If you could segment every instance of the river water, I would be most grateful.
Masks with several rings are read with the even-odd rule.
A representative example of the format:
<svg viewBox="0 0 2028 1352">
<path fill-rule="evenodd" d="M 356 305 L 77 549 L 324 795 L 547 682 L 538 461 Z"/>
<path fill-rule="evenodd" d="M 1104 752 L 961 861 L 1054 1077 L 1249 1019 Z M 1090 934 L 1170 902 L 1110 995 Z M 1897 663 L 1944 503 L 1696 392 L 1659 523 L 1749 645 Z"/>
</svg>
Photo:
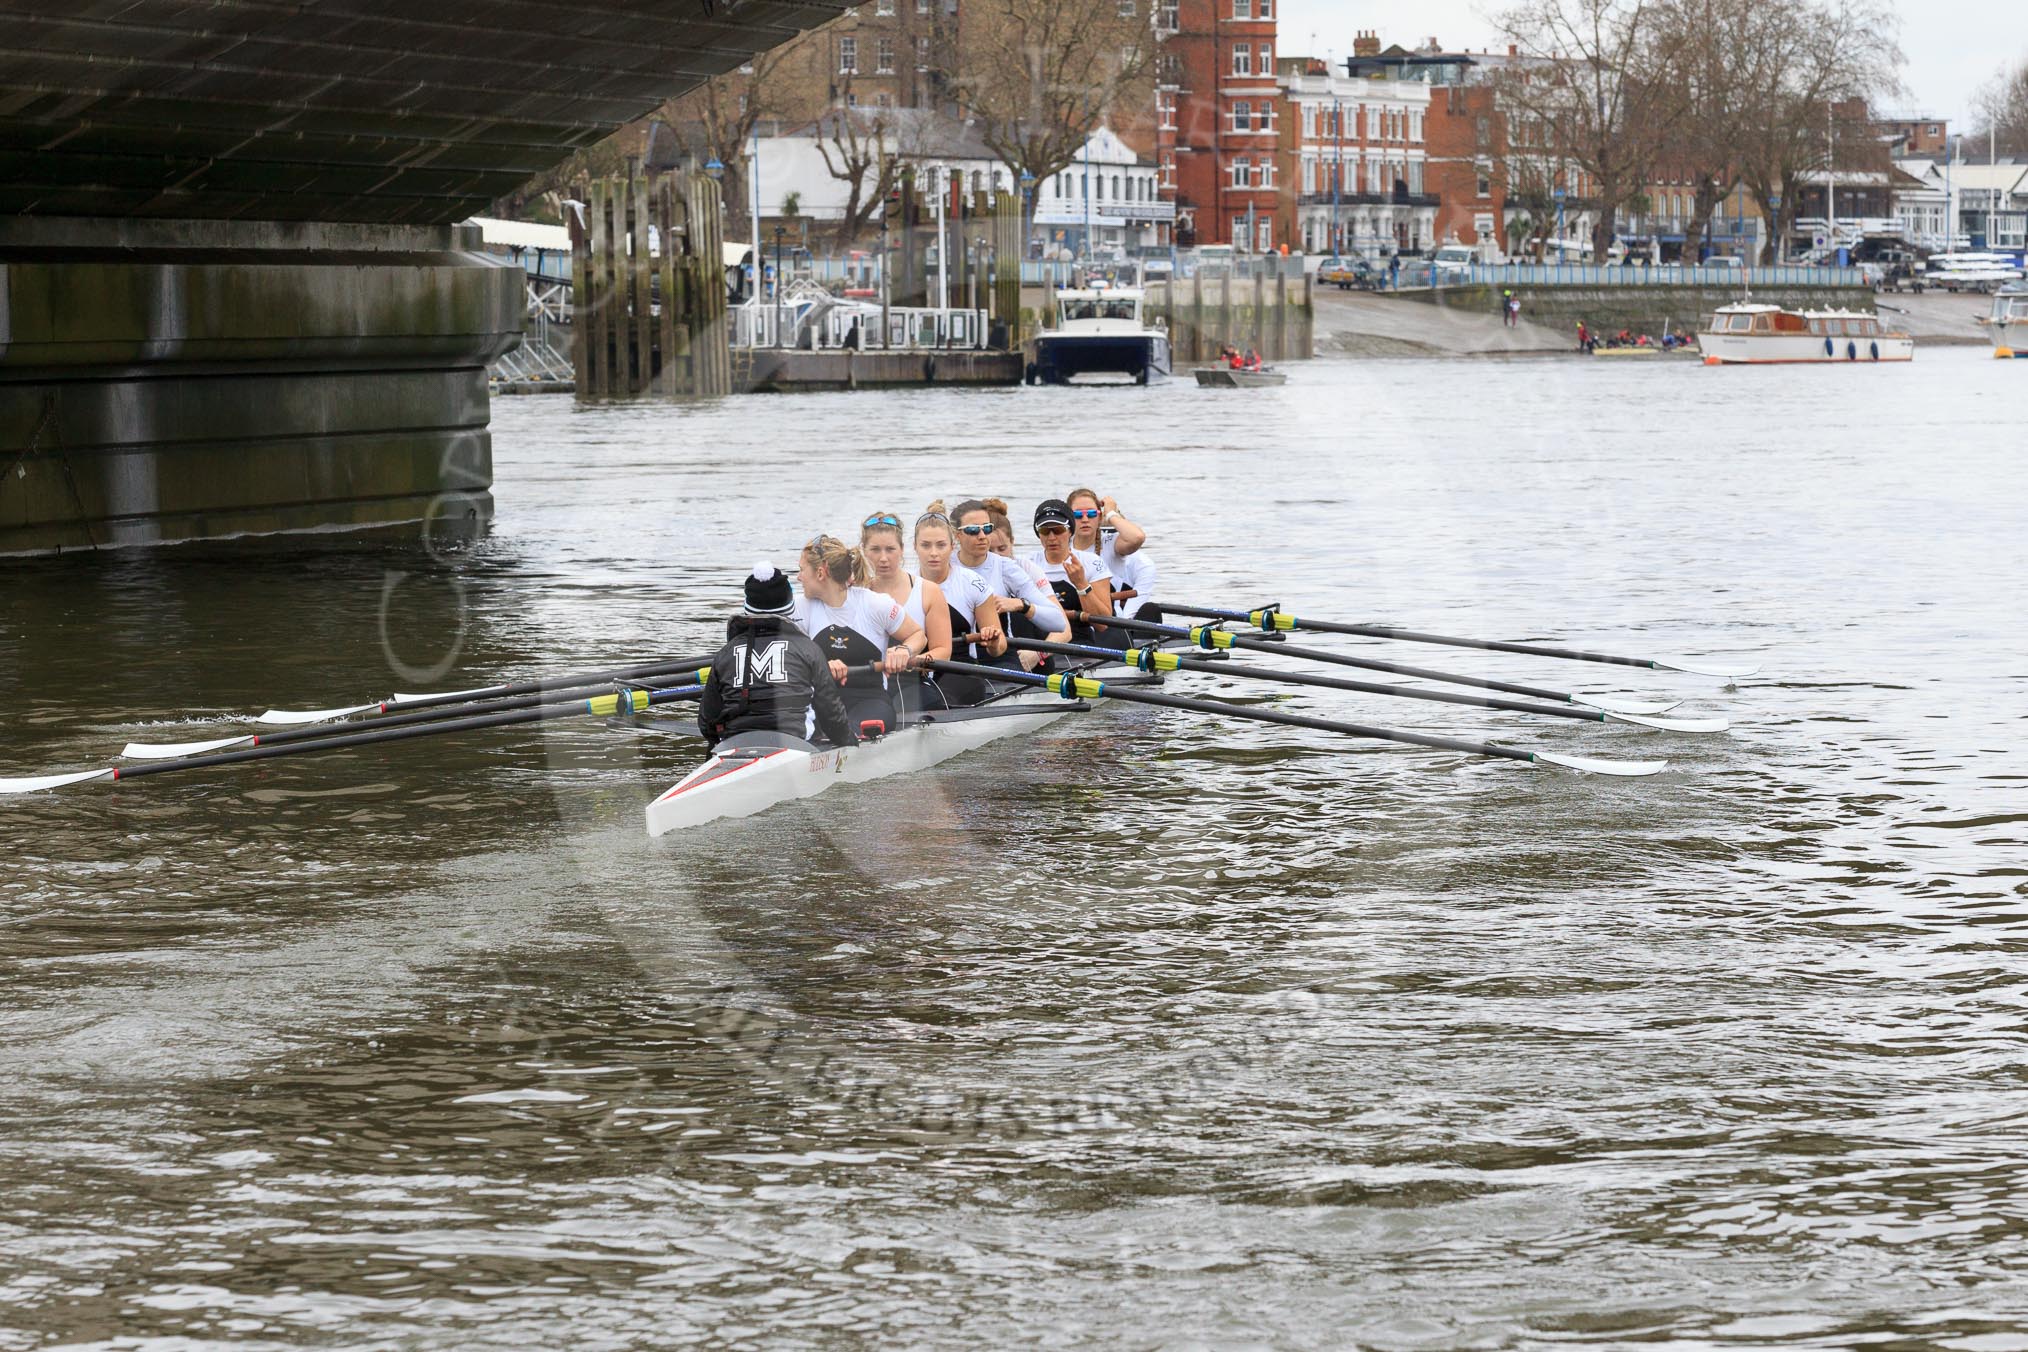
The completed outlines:
<svg viewBox="0 0 2028 1352">
<path fill-rule="evenodd" d="M 215 736 L 205 719 L 709 650 L 748 566 L 879 510 L 992 491 L 1018 506 L 1089 481 L 1149 527 L 1168 597 L 1763 664 L 1735 688 L 1704 678 L 1310 637 L 1298 641 L 1565 687 L 1670 692 L 1736 726 L 1705 738 L 1309 691 L 1276 706 L 1593 755 L 1669 757 L 1664 776 L 1620 781 L 1118 706 L 964 758 L 921 780 L 846 791 L 690 837 L 646 838 L 641 808 L 696 760 L 679 714 L 626 727 L 579 719 L 0 800 L 0 1346 L 729 1346 L 1494 1347 L 1550 1344 L 2028 1347 L 2024 898 L 2028 885 L 2021 370 L 1960 349 L 1899 369 L 1738 371 L 1610 362 L 1312 362 L 1281 389 L 907 391 L 591 409 L 534 397 L 495 403 L 498 527 L 487 541 L 439 556 L 328 541 L 9 562 L 0 614 L 0 774 L 91 766 L 126 742 Z M 1262 687 L 1189 676 L 1179 688 L 1260 701 Z"/>
</svg>

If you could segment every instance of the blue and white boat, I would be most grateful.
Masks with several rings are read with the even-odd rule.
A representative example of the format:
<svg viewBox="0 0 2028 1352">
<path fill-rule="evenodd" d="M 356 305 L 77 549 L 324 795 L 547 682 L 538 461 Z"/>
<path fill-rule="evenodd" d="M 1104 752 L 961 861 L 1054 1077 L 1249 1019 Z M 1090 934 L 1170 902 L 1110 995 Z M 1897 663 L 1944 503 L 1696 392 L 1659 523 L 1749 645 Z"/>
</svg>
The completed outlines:
<svg viewBox="0 0 2028 1352">
<path fill-rule="evenodd" d="M 1093 377 L 1144 385 L 1171 372 L 1170 342 L 1166 331 L 1143 323 L 1144 292 L 1136 289 L 1068 289 L 1057 292 L 1057 326 L 1042 330 L 1033 341 L 1033 353 L 1025 372 L 1027 384 L 1065 384 Z"/>
</svg>

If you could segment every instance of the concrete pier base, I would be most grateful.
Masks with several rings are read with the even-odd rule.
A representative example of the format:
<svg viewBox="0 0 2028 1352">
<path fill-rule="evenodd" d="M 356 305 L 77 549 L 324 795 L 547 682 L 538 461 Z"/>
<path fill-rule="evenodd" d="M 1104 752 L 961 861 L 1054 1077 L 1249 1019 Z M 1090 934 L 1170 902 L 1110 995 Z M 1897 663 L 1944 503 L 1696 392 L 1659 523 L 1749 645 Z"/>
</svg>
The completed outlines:
<svg viewBox="0 0 2028 1352">
<path fill-rule="evenodd" d="M 492 514 L 487 364 L 519 341 L 525 300 L 522 271 L 480 251 L 472 228 L 17 217 L 0 221 L 0 555 L 140 545 L 247 534 L 367 529 L 479 531 Z"/>
<path fill-rule="evenodd" d="M 750 389 L 756 392 L 942 385 L 1015 385 L 1021 381 L 1024 363 L 1021 353 L 966 350 L 830 351 L 817 352 L 770 349 L 753 349 Z"/>
</svg>

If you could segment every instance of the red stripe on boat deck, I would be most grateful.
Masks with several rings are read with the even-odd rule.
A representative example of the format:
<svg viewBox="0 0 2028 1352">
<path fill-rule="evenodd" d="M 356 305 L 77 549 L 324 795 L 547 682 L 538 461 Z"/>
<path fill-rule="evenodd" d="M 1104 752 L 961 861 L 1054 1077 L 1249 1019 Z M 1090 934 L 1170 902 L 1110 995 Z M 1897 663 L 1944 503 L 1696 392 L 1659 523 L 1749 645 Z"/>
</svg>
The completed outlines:
<svg viewBox="0 0 2028 1352">
<path fill-rule="evenodd" d="M 664 794 L 658 801 L 666 801 L 690 789 L 718 782 L 745 769 L 762 763 L 793 748 L 777 748 L 762 756 L 750 759 L 744 764 L 707 777 L 680 784 Z"/>
</svg>

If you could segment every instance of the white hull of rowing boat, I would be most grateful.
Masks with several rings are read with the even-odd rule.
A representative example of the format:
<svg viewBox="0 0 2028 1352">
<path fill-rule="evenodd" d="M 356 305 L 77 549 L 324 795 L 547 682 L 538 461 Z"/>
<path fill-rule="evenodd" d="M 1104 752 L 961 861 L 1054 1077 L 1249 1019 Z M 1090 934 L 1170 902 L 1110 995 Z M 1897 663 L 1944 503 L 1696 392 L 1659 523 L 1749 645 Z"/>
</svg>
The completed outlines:
<svg viewBox="0 0 2028 1352">
<path fill-rule="evenodd" d="M 752 816 L 784 801 L 811 797 L 843 784 L 855 784 L 926 769 L 963 752 L 1009 736 L 1036 731 L 1076 707 L 1054 696 L 1044 699 L 1012 699 L 990 706 L 991 716 L 909 725 L 879 740 L 854 747 L 817 750 L 776 748 L 746 754 L 716 755 L 646 807 L 647 834 L 657 836 L 726 818 Z"/>
</svg>

